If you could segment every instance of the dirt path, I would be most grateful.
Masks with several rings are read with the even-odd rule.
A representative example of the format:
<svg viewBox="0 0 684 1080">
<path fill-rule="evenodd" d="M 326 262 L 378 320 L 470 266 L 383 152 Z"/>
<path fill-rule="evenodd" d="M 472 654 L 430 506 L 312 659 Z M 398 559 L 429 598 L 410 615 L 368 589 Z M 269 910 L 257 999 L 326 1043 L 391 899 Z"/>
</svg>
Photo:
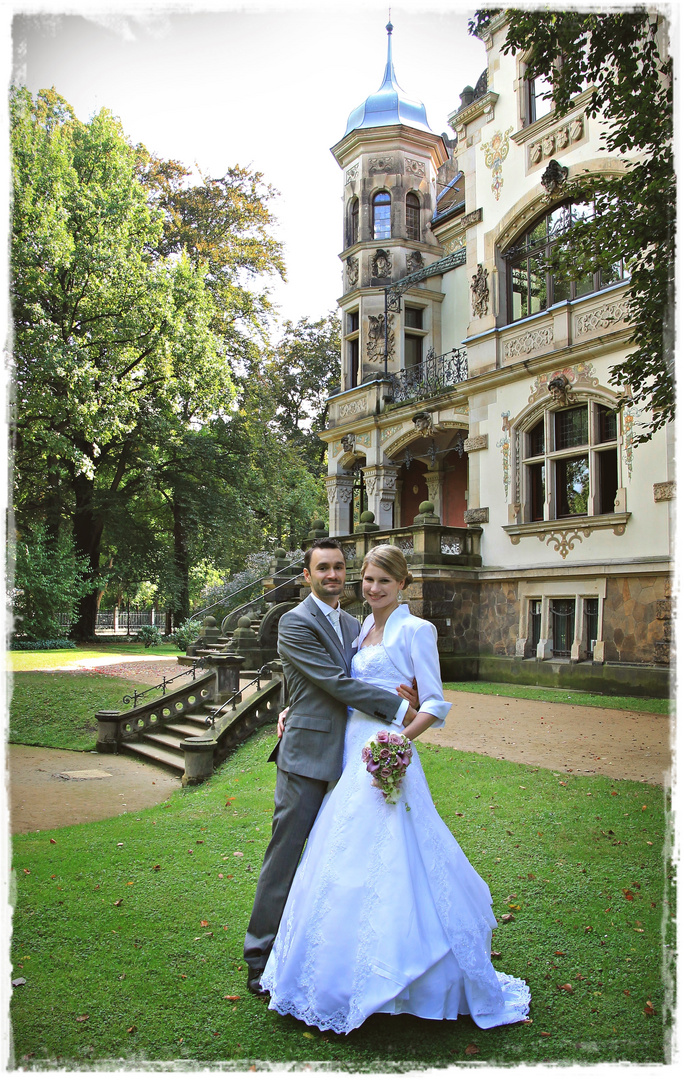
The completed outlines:
<svg viewBox="0 0 684 1080">
<path fill-rule="evenodd" d="M 548 703 L 510 697 L 446 691 L 446 696 L 454 705 L 443 728 L 423 734 L 424 741 L 499 758 L 580 775 L 598 775 L 662 785 L 669 783 L 671 760 L 669 717 L 655 714 Z M 161 768 L 121 755 L 105 755 L 19 746 L 8 746 L 9 797 L 12 832 L 23 832 L 103 819 L 158 804 L 181 782 Z M 147 661 L 118 659 L 114 664 L 83 662 L 77 670 L 128 678 L 133 682 L 151 684 L 178 673 L 180 666 L 161 657 Z M 93 770 L 109 775 L 64 780 L 60 774 Z"/>
<path fill-rule="evenodd" d="M 104 819 L 158 804 L 180 785 L 180 779 L 156 766 L 138 761 L 129 756 L 41 748 L 32 746 L 10 745 L 7 749 L 7 764 L 9 776 L 8 793 L 11 832 L 21 833 Z M 74 773 L 85 773 L 90 775 L 73 777 Z"/>
<path fill-rule="evenodd" d="M 655 714 L 526 700 L 510 697 L 446 691 L 444 696 L 454 704 L 443 728 L 426 732 L 421 738 L 432 743 L 565 772 L 586 775 L 603 775 L 616 779 L 627 779 L 662 785 L 668 783 L 672 761 L 669 717 Z"/>
</svg>

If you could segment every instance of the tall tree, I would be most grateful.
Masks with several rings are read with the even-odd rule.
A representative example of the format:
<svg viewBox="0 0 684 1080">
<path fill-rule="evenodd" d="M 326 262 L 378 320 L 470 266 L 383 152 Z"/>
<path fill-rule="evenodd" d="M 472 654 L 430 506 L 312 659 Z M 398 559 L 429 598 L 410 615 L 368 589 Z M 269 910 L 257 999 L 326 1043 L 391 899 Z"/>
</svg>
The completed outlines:
<svg viewBox="0 0 684 1080">
<path fill-rule="evenodd" d="M 69 105 L 53 91 L 41 91 L 35 100 L 23 87 L 13 91 L 11 109 L 13 196 L 11 289 L 14 317 L 15 409 L 15 474 L 18 515 L 47 521 L 57 533 L 60 520 L 71 519 L 77 554 L 87 557 L 93 589 L 82 601 L 74 636 L 90 637 L 94 631 L 103 536 L 106 527 L 146 485 L 145 462 L 149 448 L 165 440 L 170 425 L 192 427 L 229 408 L 233 395 L 229 346 L 222 328 L 207 262 L 182 250 L 164 251 L 165 210 L 155 205 L 140 177 L 144 151 L 130 147 L 118 123 L 105 109 L 85 125 L 76 119 Z M 271 248 L 263 260 L 277 269 L 278 248 Z M 239 277 L 240 257 L 235 259 L 234 276 Z M 247 289 L 235 283 L 234 296 Z"/>
<path fill-rule="evenodd" d="M 497 9 L 479 10 L 469 25 L 472 33 L 484 37 L 492 20 L 505 13 L 506 33 L 503 53 L 525 53 L 527 77 L 544 76 L 551 84 L 556 115 L 563 116 L 572 105 L 572 99 L 588 85 L 592 89 L 586 114 L 604 118 L 604 150 L 619 156 L 625 169 L 618 175 L 579 179 L 567 193 L 575 197 L 595 200 L 594 217 L 575 224 L 558 247 L 556 270 L 570 277 L 593 273 L 624 256 L 631 277 L 628 292 L 635 350 L 611 369 L 615 384 L 627 387 L 625 400 L 652 412 L 637 441 L 646 441 L 675 415 L 673 303 L 676 192 L 673 159 L 672 59 L 667 54 L 667 25 L 660 14 L 643 8 L 629 11 L 578 11 Z"/>
</svg>

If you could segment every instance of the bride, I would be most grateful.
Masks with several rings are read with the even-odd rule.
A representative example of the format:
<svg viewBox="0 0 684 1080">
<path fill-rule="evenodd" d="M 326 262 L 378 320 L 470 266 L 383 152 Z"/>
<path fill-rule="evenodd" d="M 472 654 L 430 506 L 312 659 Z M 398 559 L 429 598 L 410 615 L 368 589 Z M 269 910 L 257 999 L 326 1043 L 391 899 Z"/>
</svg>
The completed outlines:
<svg viewBox="0 0 684 1080">
<path fill-rule="evenodd" d="M 496 925 L 489 888 L 470 863 L 435 809 L 415 747 L 396 803 L 386 802 L 381 790 L 373 786 L 361 754 L 365 743 L 378 732 L 378 720 L 351 709 L 346 729 L 343 772 L 335 787 L 325 797 L 295 876 L 261 984 L 271 995 L 269 1008 L 324 1029 L 348 1034 L 373 1013 L 408 1014 L 429 1019 L 453 1019 L 467 1013 L 481 1029 L 522 1021 L 529 1011 L 529 989 L 524 981 L 495 971 L 490 960 L 491 932 Z M 412 740 L 434 722 L 442 722 L 450 707 L 443 698 L 434 625 L 410 614 L 407 604 L 401 604 L 401 591 L 411 580 L 406 561 L 398 547 L 380 544 L 367 555 L 362 568 L 362 592 L 372 611 L 362 626 L 351 676 L 388 690 L 415 677 L 422 709 L 402 731 Z"/>
</svg>

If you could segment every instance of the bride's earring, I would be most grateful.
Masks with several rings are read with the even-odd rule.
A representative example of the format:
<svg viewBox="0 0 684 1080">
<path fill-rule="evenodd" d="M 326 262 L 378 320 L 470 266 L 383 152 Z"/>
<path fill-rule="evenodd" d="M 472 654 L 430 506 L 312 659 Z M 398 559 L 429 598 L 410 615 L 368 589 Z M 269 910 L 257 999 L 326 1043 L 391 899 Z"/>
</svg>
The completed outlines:
<svg viewBox="0 0 684 1080">
<path fill-rule="evenodd" d="M 397 599 L 399 603 L 401 603 L 403 599 L 403 591 L 399 590 L 397 595 Z"/>
</svg>

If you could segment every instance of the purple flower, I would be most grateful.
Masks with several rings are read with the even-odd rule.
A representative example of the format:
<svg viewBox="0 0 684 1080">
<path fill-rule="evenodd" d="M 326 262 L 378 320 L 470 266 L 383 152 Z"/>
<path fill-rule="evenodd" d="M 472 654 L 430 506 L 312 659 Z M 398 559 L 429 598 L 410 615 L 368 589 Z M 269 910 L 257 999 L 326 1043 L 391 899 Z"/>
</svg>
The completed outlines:
<svg viewBox="0 0 684 1080">
<path fill-rule="evenodd" d="M 367 769 L 371 774 L 375 774 L 379 770 L 380 766 L 378 763 L 371 761 L 367 765 Z"/>
<path fill-rule="evenodd" d="M 386 748 L 380 750 L 379 755 L 380 759 L 386 760 L 390 758 L 390 751 Z"/>
<path fill-rule="evenodd" d="M 388 732 L 384 730 L 379 730 L 376 735 L 376 741 L 382 744 L 388 743 L 390 737 Z"/>
<path fill-rule="evenodd" d="M 363 762 L 368 762 L 371 756 L 371 752 L 368 747 L 364 746 L 362 750 L 362 754 L 361 754 Z"/>
<path fill-rule="evenodd" d="M 385 767 L 381 769 L 381 771 L 380 775 L 387 778 L 392 776 L 392 771 L 389 767 Z"/>
<path fill-rule="evenodd" d="M 389 743 L 394 746 L 401 745 L 402 741 L 402 736 L 395 733 L 389 733 Z"/>
</svg>

